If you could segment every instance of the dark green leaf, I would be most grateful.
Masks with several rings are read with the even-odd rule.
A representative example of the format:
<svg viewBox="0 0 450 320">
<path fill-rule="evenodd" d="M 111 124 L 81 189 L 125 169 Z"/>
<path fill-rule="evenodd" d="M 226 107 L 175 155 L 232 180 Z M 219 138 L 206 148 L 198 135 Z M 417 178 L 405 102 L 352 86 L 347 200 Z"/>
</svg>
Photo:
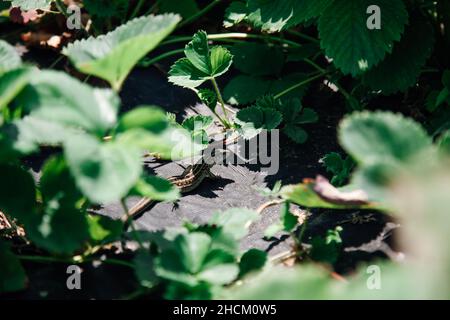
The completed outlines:
<svg viewBox="0 0 450 320">
<path fill-rule="evenodd" d="M 0 183 L 0 210 L 12 217 L 17 218 L 22 221 L 25 221 L 30 216 L 34 214 L 34 208 L 36 200 L 36 194 L 34 181 L 30 174 L 17 166 L 4 164 L 0 164 L 0 175 L 4 183 Z"/>
<path fill-rule="evenodd" d="M 239 265 L 239 279 L 253 272 L 261 270 L 265 265 L 267 261 L 267 253 L 263 251 L 256 249 L 251 249 L 244 253 L 244 254 L 241 258 Z"/>
<path fill-rule="evenodd" d="M 234 57 L 234 66 L 239 70 L 245 73 L 255 76 L 262 76 L 266 75 L 279 74 L 284 64 L 285 57 L 282 51 L 279 47 L 271 46 L 267 44 L 248 42 L 236 43 L 232 48 L 231 51 Z"/>
<path fill-rule="evenodd" d="M 392 53 L 388 55 L 385 59 L 365 74 L 363 80 L 367 84 L 374 90 L 381 90 L 383 94 L 391 94 L 399 91 L 403 91 L 416 84 L 422 68 L 425 64 L 433 49 L 434 40 L 433 27 L 422 15 L 415 14 L 411 16 L 411 22 L 407 28 L 400 42 L 395 44 Z M 386 74 L 390 79 L 386 82 Z"/>
<path fill-rule="evenodd" d="M 0 293 L 19 291 L 25 288 L 27 282 L 27 278 L 24 270 L 18 258 L 11 252 L 9 244 L 1 240 L 0 241 L 0 263 L 1 267 L 0 278 Z"/>
<path fill-rule="evenodd" d="M 392 52 L 393 45 L 395 41 L 399 41 L 404 30 L 405 25 L 408 21 L 408 13 L 402 0 L 379 0 L 375 2 L 371 0 L 347 0 L 345 1 L 333 1 L 326 9 L 319 19 L 319 30 L 321 41 L 321 47 L 324 48 L 327 56 L 333 59 L 333 63 L 345 74 L 359 75 L 376 65 L 384 58 L 386 54 Z M 369 16 L 366 12 L 369 6 L 376 4 L 381 10 L 381 30 L 370 30 L 367 26 L 367 20 Z"/>
</svg>

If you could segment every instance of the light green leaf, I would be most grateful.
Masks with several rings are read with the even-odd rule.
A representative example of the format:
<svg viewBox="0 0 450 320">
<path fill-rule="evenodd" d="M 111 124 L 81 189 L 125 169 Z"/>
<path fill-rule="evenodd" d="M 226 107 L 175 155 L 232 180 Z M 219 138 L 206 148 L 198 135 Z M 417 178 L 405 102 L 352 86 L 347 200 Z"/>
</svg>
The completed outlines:
<svg viewBox="0 0 450 320">
<path fill-rule="evenodd" d="M 380 90 L 384 95 L 392 94 L 398 91 L 403 91 L 416 84 L 417 80 L 426 61 L 432 52 L 434 42 L 433 27 L 422 15 L 416 15 L 411 16 L 411 23 L 407 27 L 403 36 L 399 43 L 395 44 L 392 54 L 388 55 L 382 62 L 364 74 L 363 81 L 374 90 Z M 389 75 L 389 81 L 386 81 L 386 75 Z"/>
<path fill-rule="evenodd" d="M 154 270 L 154 260 L 148 251 L 139 250 L 133 260 L 135 274 L 138 280 L 140 285 L 147 288 L 153 288 L 157 283 L 158 285 L 159 280 Z"/>
<path fill-rule="evenodd" d="M 161 158 L 174 160 L 187 158 L 195 155 L 202 151 L 205 147 L 204 145 L 193 141 L 189 132 L 183 128 L 170 127 L 159 134 L 154 134 L 141 128 L 131 129 L 117 136 L 118 141 L 125 145 L 133 146 L 141 150 L 146 150 L 156 154 Z"/>
<path fill-rule="evenodd" d="M 211 63 L 209 47 L 208 42 L 207 35 L 205 31 L 198 31 L 193 37 L 191 41 L 186 45 L 184 52 L 187 58 L 192 64 L 195 68 L 204 73 L 210 75 L 211 73 L 212 67 Z"/>
<path fill-rule="evenodd" d="M 386 54 L 392 52 L 394 42 L 399 41 L 403 32 L 408 19 L 408 14 L 402 0 L 348 0 L 346 1 L 333 1 L 326 9 L 319 19 L 319 30 L 321 41 L 321 45 L 325 50 L 327 56 L 331 58 L 336 66 L 341 69 L 344 74 L 351 74 L 354 76 L 361 74 L 379 63 L 384 58 Z M 381 13 L 381 30 L 370 30 L 367 26 L 367 20 L 369 16 L 366 12 L 370 5 L 376 5 L 380 7 Z"/>
<path fill-rule="evenodd" d="M 23 10 L 26 11 L 40 9 L 49 9 L 50 5 L 51 4 L 53 0 L 7 0 L 5 1 L 10 1 L 12 6 L 15 7 L 19 7 Z"/>
<path fill-rule="evenodd" d="M 308 0 L 249 0 L 247 3 L 247 7 L 248 13 L 247 20 L 264 31 L 271 32 L 277 32 L 300 23 L 304 22 L 321 14 L 324 9 L 330 4 L 331 0 L 316 0 L 312 1 Z"/>
<path fill-rule="evenodd" d="M 192 116 L 188 118 L 183 121 L 182 126 L 187 130 L 192 131 L 190 132 L 201 130 L 205 130 L 209 128 L 213 121 L 213 119 L 211 116 L 195 115 L 197 116 Z"/>
<path fill-rule="evenodd" d="M 119 98 L 111 90 L 101 89 L 94 89 L 74 78 L 73 78 L 62 72 L 52 71 L 43 71 L 34 74 L 29 86 L 20 94 L 17 100 L 33 117 L 67 127 L 76 128 L 81 128 L 102 137 L 107 130 L 113 127 L 116 123 L 119 103 Z"/>
<path fill-rule="evenodd" d="M 32 70 L 27 68 L 21 68 L 8 71 L 0 75 L 0 110 L 8 105 L 25 87 L 28 83 L 31 77 Z"/>
<path fill-rule="evenodd" d="M 211 70 L 210 75 L 213 77 L 217 77 L 223 74 L 228 70 L 231 65 L 233 61 L 233 57 L 231 53 L 225 48 L 221 46 L 215 46 L 210 49 Z"/>
<path fill-rule="evenodd" d="M 340 143 L 353 158 L 362 164 L 367 164 L 381 162 L 405 162 L 426 149 L 431 146 L 431 140 L 423 128 L 415 122 L 400 115 L 387 112 L 362 112 L 358 113 L 354 113 L 344 119 L 339 128 L 339 137 Z"/>
<path fill-rule="evenodd" d="M 168 80 L 176 85 L 187 88 L 195 88 L 199 86 L 204 82 L 209 79 L 208 74 L 204 73 L 197 69 L 195 67 L 187 58 L 181 58 L 173 64 L 169 72 L 169 76 Z"/>
<path fill-rule="evenodd" d="M 3 40 L 0 40 L 0 75 L 7 71 L 17 68 L 21 66 L 22 62 L 21 58 L 13 46 L 12 46 L 7 42 Z"/>
<path fill-rule="evenodd" d="M 135 186 L 132 191 L 133 194 L 137 194 L 144 197 L 150 198 L 154 200 L 161 201 L 174 201 L 178 199 L 180 195 L 180 192 L 172 183 L 165 179 L 155 176 L 151 176 L 149 175 L 139 180 Z"/>
<path fill-rule="evenodd" d="M 198 273 L 201 269 L 207 255 L 209 251 L 211 243 L 211 238 L 207 234 L 198 232 L 192 233 L 179 235 L 174 241 L 174 247 L 178 255 L 181 262 L 184 267 L 189 273 L 194 274 Z"/>
<path fill-rule="evenodd" d="M 121 118 L 119 122 L 117 132 L 123 132 L 130 129 L 139 128 L 145 129 L 145 130 L 155 134 L 161 133 L 163 131 L 168 127 L 169 123 L 167 119 L 166 115 L 159 107 L 153 106 L 140 106 L 142 107 L 137 107 L 130 111 L 124 114 Z"/>
<path fill-rule="evenodd" d="M 193 89 L 200 85 L 205 81 L 221 75 L 228 70 L 232 63 L 232 54 L 226 49 L 219 46 L 215 46 L 210 49 L 208 43 L 207 34 L 203 31 L 198 31 L 193 37 L 192 41 L 187 44 L 184 51 L 187 58 L 181 58 L 173 64 L 169 72 L 169 81 L 180 86 Z"/>
<path fill-rule="evenodd" d="M 123 223 L 119 220 L 114 220 L 108 217 L 104 216 L 99 216 L 87 215 L 87 220 L 89 231 L 90 238 L 95 244 L 104 243 L 109 243 L 118 240 L 123 231 Z"/>
<path fill-rule="evenodd" d="M 233 1 L 228 7 L 225 12 L 224 20 L 223 24 L 225 28 L 228 28 L 233 26 L 234 25 L 239 23 L 244 20 L 247 14 L 247 10 L 246 5 L 244 2 L 238 1 Z"/>
<path fill-rule="evenodd" d="M 130 189 L 135 185 L 142 171 L 141 164 L 140 154 L 136 148 L 116 141 L 103 143 L 89 135 L 80 135 L 72 137 L 65 143 L 65 155 L 69 166 L 78 186 L 85 196 L 91 201 L 95 203 L 108 203 L 119 200 L 127 195 Z"/>
<path fill-rule="evenodd" d="M 259 217 L 258 213 L 252 210 L 244 208 L 233 208 L 225 211 L 216 213 L 212 218 L 208 224 L 213 225 L 222 226 L 224 233 L 231 235 L 237 240 L 241 239 L 247 234 L 249 226 Z"/>
<path fill-rule="evenodd" d="M 212 284 L 219 285 L 225 285 L 230 283 L 238 277 L 239 271 L 239 267 L 235 264 L 222 264 L 218 265 L 202 270 L 197 276 L 199 280 L 205 281 Z"/>
<path fill-rule="evenodd" d="M 180 19 L 179 15 L 167 14 L 155 16 L 151 15 L 134 19 L 105 35 L 100 36 L 96 38 L 91 37 L 85 40 L 77 41 L 65 48 L 64 52 L 81 72 L 97 76 L 108 81 L 115 90 L 119 90 L 129 73 L 138 62 L 142 58 L 153 49 L 167 36 L 173 31 Z"/>
<path fill-rule="evenodd" d="M 27 278 L 24 270 L 18 258 L 11 252 L 9 244 L 1 240 L 0 241 L 0 265 L 2 266 L 2 270 L 0 273 L 0 293 L 19 291 L 25 288 L 27 282 Z"/>
</svg>

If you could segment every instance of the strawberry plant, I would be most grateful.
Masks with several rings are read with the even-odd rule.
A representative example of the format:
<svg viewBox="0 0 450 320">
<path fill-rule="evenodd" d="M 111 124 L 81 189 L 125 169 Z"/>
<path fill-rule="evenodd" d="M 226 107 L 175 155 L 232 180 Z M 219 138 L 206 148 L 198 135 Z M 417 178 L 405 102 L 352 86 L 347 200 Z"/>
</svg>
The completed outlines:
<svg viewBox="0 0 450 320">
<path fill-rule="evenodd" d="M 448 247 L 447 216 L 450 137 L 450 25 L 449 6 L 443 1 L 417 0 L 296 0 L 174 1 L 11 0 L 0 2 L 0 185 L 0 294 L 22 294 L 34 286 L 34 271 L 40 264 L 108 268 L 112 265 L 126 269 L 134 289 L 113 298 L 214 299 L 341 298 L 448 298 Z M 215 158 L 233 144 L 240 150 L 256 141 L 260 143 L 248 156 L 258 158 L 268 146 L 279 170 L 271 176 L 250 160 L 225 166 Z M 372 264 L 376 251 L 383 252 L 383 289 L 378 294 L 366 289 L 365 269 L 349 253 L 357 251 L 367 252 Z M 393 232 L 407 245 L 397 253 L 387 240 Z M 376 238 L 366 238 L 365 223 L 382 228 Z M 264 141 L 264 132 L 280 130 L 280 141 Z M 181 174 L 165 174 L 164 165 L 180 170 Z M 348 246 L 361 238 L 368 241 L 359 247 Z M 155 202 L 172 203 L 170 210 L 162 204 L 153 209 Z M 280 242 L 287 251 L 277 252 Z M 430 275 L 421 277 L 425 268 Z"/>
</svg>

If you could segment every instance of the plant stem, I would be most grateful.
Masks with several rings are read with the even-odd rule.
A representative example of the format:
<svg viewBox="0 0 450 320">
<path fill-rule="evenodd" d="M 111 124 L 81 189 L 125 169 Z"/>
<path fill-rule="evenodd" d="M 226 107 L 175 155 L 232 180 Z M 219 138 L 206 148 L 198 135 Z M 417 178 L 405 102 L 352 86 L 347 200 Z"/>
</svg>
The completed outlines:
<svg viewBox="0 0 450 320">
<path fill-rule="evenodd" d="M 196 20 L 201 17 L 207 13 L 218 4 L 222 1 L 220 0 L 213 0 L 213 1 L 198 12 L 180 23 L 177 27 L 177 28 L 181 28 L 190 23 Z"/>
<path fill-rule="evenodd" d="M 145 14 L 146 15 L 150 14 L 151 13 L 158 7 L 159 7 L 159 6 L 162 1 L 163 0 L 157 0 L 149 9 Z"/>
<path fill-rule="evenodd" d="M 154 58 L 146 60 L 143 60 L 140 64 L 141 67 L 148 67 L 154 64 L 155 63 L 160 61 L 166 58 L 180 54 L 184 52 L 184 49 L 178 49 L 170 51 L 169 51 L 162 54 Z"/>
<path fill-rule="evenodd" d="M 243 33 L 225 33 L 221 34 L 209 34 L 208 37 L 209 40 L 213 40 L 236 39 L 250 39 L 269 40 L 289 45 L 296 47 L 301 47 L 302 45 L 296 42 L 278 37 L 274 36 Z M 192 41 L 192 37 L 184 36 L 178 37 L 173 37 L 161 43 L 160 45 L 164 45 L 173 43 L 184 42 Z"/>
<path fill-rule="evenodd" d="M 63 14 L 67 19 L 69 16 L 66 9 L 65 10 L 65 6 L 62 0 L 56 0 L 55 2 L 57 9 L 61 12 L 59 13 Z"/>
<path fill-rule="evenodd" d="M 225 118 L 223 123 L 226 129 L 232 128 L 230 127 L 228 115 L 225 107 L 225 103 L 220 92 L 218 85 L 215 79 L 216 78 L 211 78 L 211 81 L 215 90 L 218 100 L 222 108 L 223 113 Z"/>
<path fill-rule="evenodd" d="M 122 198 L 120 202 L 121 202 L 121 204 L 126 216 L 126 220 L 125 225 L 129 223 L 130 227 L 131 227 L 134 238 L 138 243 L 140 248 L 144 250 L 144 246 L 142 241 L 135 227 L 134 222 L 132 219 L 132 218 L 129 213 L 128 206 L 127 208 L 126 202 L 124 198 Z"/>
<path fill-rule="evenodd" d="M 139 13 L 141 9 L 145 2 L 145 0 L 139 0 L 139 1 L 131 15 L 130 18 L 131 19 L 135 18 Z"/>
<path fill-rule="evenodd" d="M 21 260 L 26 261 L 30 261 L 40 263 L 60 263 L 77 264 L 91 262 L 98 259 L 92 258 L 86 259 L 81 261 L 77 261 L 72 258 L 63 258 L 44 256 L 16 255 Z M 117 259 L 107 259 L 105 260 L 100 260 L 101 262 L 109 264 L 125 266 L 132 268 L 135 266 L 131 263 Z"/>
<path fill-rule="evenodd" d="M 275 99 L 278 99 L 290 92 L 296 89 L 313 81 L 327 74 L 327 72 L 319 72 L 321 73 L 317 73 L 309 78 L 298 83 L 288 88 L 274 96 Z"/>
<path fill-rule="evenodd" d="M 289 34 L 291 34 L 303 39 L 317 44 L 321 42 L 319 40 L 315 38 L 302 33 L 294 30 L 287 30 L 286 32 Z"/>
</svg>

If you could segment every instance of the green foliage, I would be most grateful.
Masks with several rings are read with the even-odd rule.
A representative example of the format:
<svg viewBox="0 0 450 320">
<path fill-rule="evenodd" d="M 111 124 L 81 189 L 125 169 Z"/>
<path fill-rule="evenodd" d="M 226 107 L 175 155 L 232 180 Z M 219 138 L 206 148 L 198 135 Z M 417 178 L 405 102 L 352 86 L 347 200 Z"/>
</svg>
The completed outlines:
<svg viewBox="0 0 450 320">
<path fill-rule="evenodd" d="M 279 223 L 275 224 L 272 225 L 267 228 L 265 232 L 265 237 L 270 238 L 272 238 L 277 233 L 281 231 L 292 232 L 297 225 L 298 223 L 298 218 L 294 215 L 291 213 L 289 209 L 290 205 L 289 201 L 285 201 L 282 205 L 280 213 L 280 219 Z"/>
<path fill-rule="evenodd" d="M 10 292 L 17 291 L 24 289 L 27 281 L 26 274 L 17 257 L 12 253 L 10 249 L 10 245 L 0 239 L 0 264 L 2 267 L 2 271 L 0 274 L 0 293 Z"/>
<path fill-rule="evenodd" d="M 130 194 L 136 194 L 145 197 L 150 198 L 157 201 L 174 201 L 178 199 L 180 195 L 179 190 L 171 183 L 167 180 L 156 176 L 152 176 L 148 175 L 140 179 L 136 184 L 132 190 Z"/>
<path fill-rule="evenodd" d="M 328 0 L 319 0 L 315 1 L 303 0 L 278 0 L 274 1 L 264 0 L 248 0 L 246 6 L 237 2 L 233 2 L 227 11 L 225 21 L 228 23 L 224 26 L 229 26 L 245 19 L 256 27 L 268 32 L 276 32 L 309 20 L 316 17 L 332 2 Z"/>
<path fill-rule="evenodd" d="M 213 118 L 209 116 L 197 115 L 196 116 L 192 116 L 184 120 L 181 126 L 190 132 L 194 141 L 203 144 L 208 144 L 209 140 L 208 135 L 206 131 L 211 125 L 213 121 Z"/>
<path fill-rule="evenodd" d="M 240 260 L 239 265 L 239 277 L 241 278 L 256 271 L 259 271 L 266 265 L 268 257 L 266 252 L 256 249 L 251 249 L 244 253 Z"/>
<path fill-rule="evenodd" d="M 199 31 L 193 36 L 192 41 L 187 44 L 184 51 L 186 58 L 180 59 L 174 63 L 169 72 L 169 81 L 179 86 L 193 89 L 199 86 L 204 82 L 224 74 L 228 70 L 232 63 L 233 58 L 230 52 L 222 46 L 214 46 L 210 48 L 208 44 L 207 34 L 203 31 Z"/>
<path fill-rule="evenodd" d="M 84 8 L 88 11 L 90 15 L 96 19 L 120 18 L 124 18 L 126 16 L 129 6 L 129 1 L 125 0 L 84 0 L 83 2 Z"/>
<path fill-rule="evenodd" d="M 234 67 L 244 73 L 256 76 L 261 76 L 279 74 L 284 64 L 285 57 L 280 47 L 260 43 L 248 42 L 236 43 L 232 48 L 231 51 L 234 57 Z"/>
<path fill-rule="evenodd" d="M 240 126 L 246 136 L 250 137 L 258 133 L 263 129 L 270 130 L 277 128 L 283 122 L 282 132 L 286 134 L 292 140 L 297 143 L 304 143 L 307 139 L 307 133 L 302 129 L 301 125 L 316 122 L 318 119 L 317 114 L 311 109 L 303 107 L 299 99 L 274 99 L 273 96 L 265 96 L 257 101 L 255 105 L 242 109 L 236 114 L 236 121 Z"/>
<path fill-rule="evenodd" d="M 19 7 L 24 11 L 40 9 L 48 9 L 53 1 L 54 0 L 5 0 L 11 2 L 11 6 L 14 7 Z"/>
<path fill-rule="evenodd" d="M 195 0 L 185 0 L 181 1 L 173 0 L 162 0 L 160 3 L 159 8 L 160 12 L 175 13 L 180 14 L 183 19 L 189 18 L 190 17 L 199 12 L 199 9 L 197 4 Z"/>
<path fill-rule="evenodd" d="M 8 184 L 4 183 L 0 185 L 0 210 L 7 213 L 9 216 L 23 220 L 34 213 L 34 207 L 36 199 L 36 194 L 34 181 L 30 174 L 18 166 L 9 164 L 1 164 L 0 167 L 1 176 L 4 181 L 8 181 Z"/>
<path fill-rule="evenodd" d="M 348 179 L 355 164 L 353 160 L 348 156 L 344 160 L 341 155 L 335 152 L 331 152 L 324 156 L 320 161 L 325 167 L 327 171 L 333 174 L 331 182 L 334 186 L 339 187 L 345 184 Z"/>
<path fill-rule="evenodd" d="M 314 260 L 331 264 L 334 264 L 337 260 L 339 256 L 342 246 L 342 240 L 339 233 L 343 231 L 342 227 L 338 226 L 333 230 L 328 230 L 324 237 L 317 236 L 312 239 L 311 244 L 312 246 L 310 254 L 311 258 Z"/>
<path fill-rule="evenodd" d="M 80 134 L 69 139 L 65 144 L 65 156 L 76 181 L 78 186 L 89 199 L 95 203 L 108 203 L 124 197 L 134 185 L 141 174 L 142 170 L 140 163 L 140 155 L 138 150 L 126 144 L 117 141 L 103 143 L 88 135 L 82 135 Z"/>
<path fill-rule="evenodd" d="M 158 283 L 163 282 L 165 289 L 165 297 L 169 299 L 188 299 L 213 298 L 222 287 L 251 272 L 263 268 L 267 258 L 265 253 L 258 250 L 251 250 L 240 257 L 237 241 L 247 234 L 249 225 L 258 216 L 256 212 L 245 209 L 235 208 L 216 214 L 206 226 L 199 226 L 191 224 L 172 232 L 167 232 L 153 242 L 158 248 L 157 254 L 153 256 L 147 252 L 139 251 L 134 260 L 136 276 L 143 287 L 153 287 Z"/>
<path fill-rule="evenodd" d="M 381 90 L 382 93 L 387 95 L 400 91 L 404 91 L 416 84 L 417 80 L 426 61 L 431 54 L 434 43 L 433 26 L 421 15 L 416 14 L 411 17 L 411 23 L 407 27 L 403 36 L 399 43 L 395 44 L 392 53 L 386 56 L 384 60 L 376 66 L 363 75 L 363 82 L 375 90 Z M 390 79 L 386 82 L 386 74 Z"/>
<path fill-rule="evenodd" d="M 15 49 L 15 48 L 5 41 L 1 40 L 0 41 L 0 74 L 4 73 L 5 72 L 19 67 L 22 63 L 21 57 L 19 55 Z"/>
<path fill-rule="evenodd" d="M 380 162 L 389 163 L 397 163 L 406 162 L 426 149 L 431 146 L 431 140 L 425 131 L 420 125 L 409 119 L 404 118 L 400 115 L 387 112 L 377 112 L 373 113 L 365 112 L 355 113 L 343 120 L 339 128 L 339 139 L 341 144 L 346 150 L 358 163 L 362 165 Z"/>
<path fill-rule="evenodd" d="M 15 69 L 8 71 L 1 76 L 0 81 L 0 110 L 7 106 L 24 88 L 27 84 L 29 80 L 31 74 L 31 70 L 27 68 L 22 68 L 20 69 Z"/>
<path fill-rule="evenodd" d="M 130 72 L 137 63 L 142 58 L 158 45 L 161 41 L 173 31 L 180 19 L 179 15 L 168 14 L 163 15 L 143 17 L 132 20 L 109 33 L 95 38 L 92 37 L 85 40 L 77 41 L 67 46 L 64 50 L 64 52 L 81 72 L 99 77 L 108 81 L 115 90 L 119 91 L 123 83 Z"/>
<path fill-rule="evenodd" d="M 400 0 L 379 0 L 375 2 L 368 0 L 350 0 L 348 1 L 333 1 L 327 8 L 320 17 L 318 26 L 321 40 L 321 46 L 325 49 L 325 53 L 332 59 L 335 65 L 341 69 L 344 74 L 351 74 L 355 76 L 363 73 L 377 64 L 382 61 L 386 54 L 391 52 L 393 43 L 400 40 L 401 35 L 408 20 L 408 14 L 405 8 L 404 3 Z M 366 25 L 368 16 L 365 14 L 368 7 L 375 4 L 378 5 L 381 11 L 381 22 L 382 28 L 379 30 L 369 30 Z"/>
</svg>

